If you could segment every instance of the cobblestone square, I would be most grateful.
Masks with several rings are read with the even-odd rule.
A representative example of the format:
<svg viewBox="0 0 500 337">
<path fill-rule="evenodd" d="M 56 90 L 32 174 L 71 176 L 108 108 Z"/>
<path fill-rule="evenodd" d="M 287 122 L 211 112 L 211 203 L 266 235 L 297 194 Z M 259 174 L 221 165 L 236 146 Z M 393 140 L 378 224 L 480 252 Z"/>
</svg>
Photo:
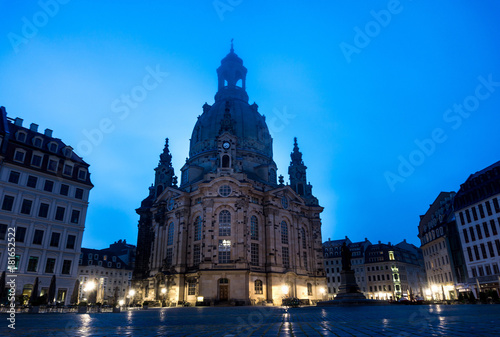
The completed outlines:
<svg viewBox="0 0 500 337">
<path fill-rule="evenodd" d="M 500 335 L 500 305 L 433 305 L 409 306 L 322 307 L 285 308 L 275 307 L 238 307 L 168 308 L 133 311 L 127 311 L 117 314 L 108 313 L 90 314 L 17 314 L 16 319 L 16 330 L 7 329 L 7 315 L 1 314 L 3 324 L 0 329 L 0 336 L 66 336 L 70 337 L 105 336 L 260 336 L 491 336 Z"/>
</svg>

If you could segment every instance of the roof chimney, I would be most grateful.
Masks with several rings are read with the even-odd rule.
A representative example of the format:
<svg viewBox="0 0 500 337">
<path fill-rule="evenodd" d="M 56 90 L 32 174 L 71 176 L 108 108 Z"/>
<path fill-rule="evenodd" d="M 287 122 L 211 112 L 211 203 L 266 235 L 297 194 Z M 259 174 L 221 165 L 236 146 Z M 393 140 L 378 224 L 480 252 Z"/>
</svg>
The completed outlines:
<svg viewBox="0 0 500 337">
<path fill-rule="evenodd" d="M 16 117 L 15 120 L 14 125 L 18 126 L 22 126 L 23 122 L 23 119 L 18 117 Z"/>
<path fill-rule="evenodd" d="M 379 239 L 378 244 L 381 244 L 381 241 Z"/>
<path fill-rule="evenodd" d="M 37 132 L 38 130 L 38 124 L 34 123 L 31 123 L 30 128 L 31 131 Z"/>
<path fill-rule="evenodd" d="M 48 129 L 45 129 L 44 135 L 50 137 L 52 137 L 52 134 L 53 130 L 46 128 Z"/>
<path fill-rule="evenodd" d="M 389 243 L 388 241 L 388 245 L 391 246 L 392 246 L 390 241 Z"/>
</svg>

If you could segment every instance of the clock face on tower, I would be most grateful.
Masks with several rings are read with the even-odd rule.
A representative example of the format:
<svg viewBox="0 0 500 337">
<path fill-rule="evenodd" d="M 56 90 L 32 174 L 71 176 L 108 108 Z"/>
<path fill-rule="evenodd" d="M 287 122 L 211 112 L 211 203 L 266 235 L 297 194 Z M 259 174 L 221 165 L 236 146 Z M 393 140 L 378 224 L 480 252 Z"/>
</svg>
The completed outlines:
<svg viewBox="0 0 500 337">
<path fill-rule="evenodd" d="M 224 150 L 225 149 L 229 149 L 230 147 L 230 143 L 228 142 L 224 142 L 223 145 Z"/>
</svg>

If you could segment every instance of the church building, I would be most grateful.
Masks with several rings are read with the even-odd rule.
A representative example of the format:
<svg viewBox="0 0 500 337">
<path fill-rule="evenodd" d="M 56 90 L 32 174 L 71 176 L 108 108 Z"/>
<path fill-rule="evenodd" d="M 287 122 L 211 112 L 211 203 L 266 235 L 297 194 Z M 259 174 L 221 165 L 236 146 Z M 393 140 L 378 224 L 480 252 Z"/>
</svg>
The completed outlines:
<svg viewBox="0 0 500 337">
<path fill-rule="evenodd" d="M 155 181 L 137 211 L 139 217 L 136 264 L 134 274 L 135 301 L 143 300 L 164 301 L 172 305 L 188 302 L 192 304 L 267 304 L 281 305 L 282 298 L 295 297 L 310 303 L 325 299 L 326 279 L 324 274 L 320 215 L 323 209 L 312 193 L 312 187 L 307 180 L 306 169 L 295 138 L 289 168 L 289 184 L 285 184 L 283 176 L 277 177 L 277 166 L 273 159 L 272 139 L 264 116 L 259 113 L 257 104 L 249 104 L 246 89 L 246 69 L 232 47 L 217 70 L 218 88 L 213 105 L 205 103 L 192 132 L 189 155 L 181 171 L 180 183 L 175 175 L 167 140 L 155 174 Z"/>
</svg>

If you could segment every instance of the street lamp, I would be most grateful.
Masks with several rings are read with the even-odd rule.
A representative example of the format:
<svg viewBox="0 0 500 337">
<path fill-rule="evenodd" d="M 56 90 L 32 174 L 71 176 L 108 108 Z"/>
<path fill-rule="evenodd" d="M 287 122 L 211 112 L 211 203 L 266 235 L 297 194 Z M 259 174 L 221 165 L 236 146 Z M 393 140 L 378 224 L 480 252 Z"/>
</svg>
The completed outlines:
<svg viewBox="0 0 500 337">
<path fill-rule="evenodd" d="M 322 287 L 318 290 L 320 291 L 322 300 L 324 299 L 325 292 L 325 288 Z"/>
<path fill-rule="evenodd" d="M 282 286 L 282 291 L 285 296 L 287 296 L 289 292 L 289 286 L 285 285 Z"/>
<path fill-rule="evenodd" d="M 119 299 L 119 303 L 118 301 L 120 307 L 122 307 L 125 303 L 125 302 L 122 298 L 120 301 Z"/>
<path fill-rule="evenodd" d="M 130 289 L 128 293 L 127 300 L 127 307 L 130 306 L 131 301 L 133 304 L 133 297 L 135 296 L 135 292 L 136 293 L 134 289 Z"/>
<path fill-rule="evenodd" d="M 167 290 L 165 287 L 161 289 L 162 299 L 165 306 L 166 306 L 166 300 L 165 302 L 166 298 L 165 299 L 167 291 Z"/>
</svg>

